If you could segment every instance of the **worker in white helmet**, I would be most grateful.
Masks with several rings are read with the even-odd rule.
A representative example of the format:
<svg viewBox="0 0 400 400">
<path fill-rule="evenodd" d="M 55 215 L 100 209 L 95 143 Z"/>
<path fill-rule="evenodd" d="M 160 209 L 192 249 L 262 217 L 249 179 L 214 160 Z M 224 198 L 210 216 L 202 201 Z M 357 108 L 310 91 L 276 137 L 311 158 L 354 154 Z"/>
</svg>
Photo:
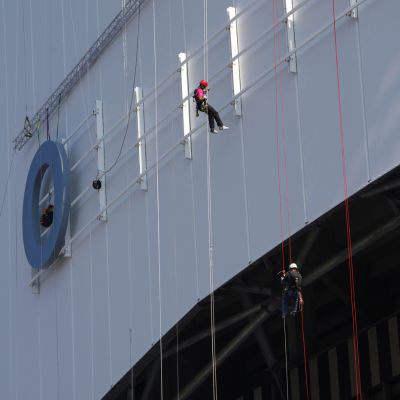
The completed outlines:
<svg viewBox="0 0 400 400">
<path fill-rule="evenodd" d="M 282 300 L 282 316 L 284 319 L 289 311 L 291 316 L 295 316 L 300 306 L 301 311 L 304 303 L 302 293 L 302 277 L 299 271 L 296 263 L 290 263 L 288 272 L 283 272 L 281 279 L 281 283 L 283 287 Z"/>
</svg>

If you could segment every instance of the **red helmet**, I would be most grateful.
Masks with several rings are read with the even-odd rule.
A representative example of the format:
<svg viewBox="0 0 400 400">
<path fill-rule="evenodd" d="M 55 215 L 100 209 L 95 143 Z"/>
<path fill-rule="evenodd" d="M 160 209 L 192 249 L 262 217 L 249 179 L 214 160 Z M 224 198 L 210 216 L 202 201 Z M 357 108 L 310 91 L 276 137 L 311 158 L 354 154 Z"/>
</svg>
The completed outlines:
<svg viewBox="0 0 400 400">
<path fill-rule="evenodd" d="M 205 80 L 201 80 L 200 82 L 200 86 L 207 87 L 208 87 L 208 82 Z"/>
</svg>

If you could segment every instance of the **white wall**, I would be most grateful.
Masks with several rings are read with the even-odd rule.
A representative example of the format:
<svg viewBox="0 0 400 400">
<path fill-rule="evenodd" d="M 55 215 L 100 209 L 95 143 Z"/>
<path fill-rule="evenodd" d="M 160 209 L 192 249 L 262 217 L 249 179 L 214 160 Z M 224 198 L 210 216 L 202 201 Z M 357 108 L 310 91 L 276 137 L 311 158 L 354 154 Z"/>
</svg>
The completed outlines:
<svg viewBox="0 0 400 400">
<path fill-rule="evenodd" d="M 136 185 L 108 210 L 108 223 L 94 221 L 72 245 L 72 259 L 61 259 L 46 275 L 37 296 L 28 285 L 31 275 L 22 244 L 22 203 L 27 171 L 39 144 L 35 137 L 16 155 L 0 224 L 0 248 L 2 272 L 0 283 L 0 391 L 4 399 L 99 399 L 160 337 L 160 311 L 163 334 L 209 292 L 207 184 L 207 139 L 210 145 L 213 250 L 216 288 L 281 241 L 276 140 L 275 84 L 281 80 L 283 96 L 278 99 L 283 237 L 289 234 L 287 199 L 290 213 L 290 233 L 295 232 L 343 200 L 343 185 L 333 37 L 330 28 L 297 53 L 298 74 L 290 74 L 285 64 L 243 95 L 243 118 L 234 117 L 229 103 L 232 97 L 230 68 L 221 69 L 229 62 L 229 32 L 224 30 L 208 46 L 208 68 L 211 86 L 210 99 L 231 131 L 207 137 L 205 125 L 192 135 L 193 160 L 187 160 L 180 145 L 159 163 L 159 220 L 157 210 L 157 176 L 155 167 L 148 174 L 148 192 Z M 121 3 L 104 1 L 0 0 L 0 112 L 3 144 L 0 148 L 0 190 L 2 195 L 12 157 L 12 140 L 22 128 L 26 112 L 33 115 L 121 8 Z M 398 45 L 400 3 L 395 0 L 367 0 L 359 9 L 359 21 L 344 17 L 337 23 L 349 195 L 396 166 L 400 147 L 399 85 L 400 53 Z M 154 61 L 152 7 L 150 0 L 142 7 L 139 60 L 136 83 L 145 92 L 145 130 L 166 118 L 157 128 L 159 157 L 182 139 L 182 118 L 180 109 L 180 80 L 177 53 L 184 51 L 191 56 L 203 43 L 203 2 L 192 0 L 156 0 L 156 65 Z M 124 115 L 131 94 L 136 46 L 137 17 L 126 28 L 127 51 L 124 70 L 123 35 L 118 37 L 60 108 L 59 137 L 67 137 L 94 107 L 96 99 L 103 99 L 105 132 Z M 242 88 L 246 90 L 258 75 L 274 65 L 274 38 L 273 31 L 240 57 Z M 273 24 L 272 0 L 259 0 L 238 21 L 240 50 L 252 45 L 256 37 Z M 332 19 L 331 0 L 311 1 L 294 15 L 297 46 Z M 110 202 L 139 174 L 137 149 L 133 149 L 107 176 L 107 197 Z M 72 236 L 99 212 L 97 194 L 92 189 L 71 209 Z M 93 151 L 74 171 L 72 197 L 78 196 L 96 175 L 96 155 Z M 72 166 L 95 141 L 95 123 L 92 118 L 73 139 L 69 148 Z M 208 37 L 227 24 L 226 8 L 233 3 L 227 0 L 208 2 Z M 126 126 L 122 124 L 106 137 L 106 165 L 111 165 L 118 153 Z M 204 51 L 199 51 L 189 62 L 189 77 L 191 89 L 204 77 Z M 156 132 L 154 128 L 147 136 L 148 167 L 156 163 Z M 285 26 L 281 23 L 276 32 L 280 55 L 287 52 Z M 136 118 L 132 118 L 125 148 L 132 147 L 136 139 Z M 238 13 L 253 3 L 249 0 L 235 0 Z M 192 102 L 192 128 L 205 122 L 205 115 L 195 118 Z M 347 0 L 336 0 L 338 14 L 348 6 Z M 51 137 L 56 135 L 57 115 L 51 117 Z M 149 96 L 157 77 L 158 97 Z M 279 17 L 283 12 L 283 0 L 277 0 Z M 287 195 L 284 170 L 285 152 L 287 161 Z M 283 147 L 282 120 L 286 139 Z"/>
</svg>

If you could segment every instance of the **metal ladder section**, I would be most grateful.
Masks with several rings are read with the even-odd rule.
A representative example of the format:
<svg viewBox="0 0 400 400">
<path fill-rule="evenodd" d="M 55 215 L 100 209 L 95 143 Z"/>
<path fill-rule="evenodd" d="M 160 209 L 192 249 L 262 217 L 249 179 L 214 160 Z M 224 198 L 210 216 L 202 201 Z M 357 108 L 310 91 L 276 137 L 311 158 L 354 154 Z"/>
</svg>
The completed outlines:
<svg viewBox="0 0 400 400">
<path fill-rule="evenodd" d="M 111 43 L 129 21 L 137 12 L 139 8 L 146 0 L 129 0 L 126 5 L 117 15 L 98 38 L 94 44 L 90 48 L 47 100 L 31 119 L 30 124 L 32 128 L 31 132 L 32 136 L 37 132 L 42 122 L 46 121 L 47 115 L 51 115 L 65 99 L 77 84 L 94 64 L 103 52 Z M 31 136 L 26 136 L 26 130 L 23 128 L 13 141 L 13 150 L 21 150 L 29 140 Z"/>
</svg>

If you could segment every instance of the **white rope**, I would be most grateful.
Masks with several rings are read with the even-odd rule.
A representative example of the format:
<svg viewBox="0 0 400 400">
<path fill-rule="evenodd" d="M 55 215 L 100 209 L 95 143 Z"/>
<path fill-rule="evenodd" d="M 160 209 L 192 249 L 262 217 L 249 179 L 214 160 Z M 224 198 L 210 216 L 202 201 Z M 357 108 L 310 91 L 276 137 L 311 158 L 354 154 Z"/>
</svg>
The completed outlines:
<svg viewBox="0 0 400 400">
<path fill-rule="evenodd" d="M 128 97 L 126 89 L 128 87 L 127 82 L 127 66 L 128 62 L 127 57 L 127 36 L 126 21 L 125 21 L 122 33 L 122 40 L 123 62 L 124 76 L 125 98 L 125 113 L 127 114 L 129 111 L 129 106 Z M 124 13 L 126 6 L 126 0 L 122 0 L 122 9 Z"/>
<path fill-rule="evenodd" d="M 176 314 L 176 376 L 177 394 L 176 399 L 179 400 L 180 398 L 180 386 L 179 363 L 179 303 L 180 305 L 179 296 L 178 269 L 177 268 L 177 238 L 175 226 L 174 225 L 173 246 L 174 262 L 175 284 L 176 291 L 175 292 Z M 176 207 L 177 203 L 176 198 L 176 160 L 173 164 L 173 174 L 172 178 L 173 192 L 173 205 L 172 220 L 176 222 Z M 173 130 L 174 126 L 173 120 L 172 122 L 171 127 L 171 135 Z"/>
<path fill-rule="evenodd" d="M 213 396 L 213 400 L 218 400 L 217 374 L 216 355 L 215 330 L 215 309 L 214 286 L 214 271 L 213 248 L 213 237 L 212 232 L 213 228 L 212 223 L 212 200 L 211 177 L 211 163 L 210 140 L 210 135 L 208 132 L 208 126 L 206 123 L 207 153 L 207 176 L 208 220 L 208 226 L 209 270 L 210 297 L 211 341 L 212 365 Z M 204 79 L 208 80 L 208 0 L 204 0 L 204 75 Z"/>
<path fill-rule="evenodd" d="M 27 73 L 26 46 L 26 32 L 25 13 L 25 9 L 24 0 L 21 0 L 22 7 L 22 24 L 23 44 L 23 50 L 24 48 L 23 54 L 24 74 L 24 81 L 25 101 L 25 110 L 27 116 L 28 114 L 28 105 L 27 98 L 28 100 L 27 79 Z"/>
<path fill-rule="evenodd" d="M 133 264 L 133 258 L 131 240 L 132 242 L 132 226 L 131 215 L 132 197 L 130 196 L 128 200 L 128 241 L 129 245 L 128 264 L 129 286 L 129 306 L 132 307 L 133 303 L 132 293 L 133 289 L 133 274 L 132 270 Z M 125 113 L 129 113 L 129 97 L 126 88 L 128 88 L 127 79 L 128 81 L 128 60 L 127 37 L 126 21 L 122 33 L 122 41 L 123 63 L 124 72 L 125 102 Z M 129 313 L 129 355 L 130 381 L 131 390 L 130 394 L 131 400 L 134 398 L 134 381 L 132 360 L 133 344 L 133 326 L 132 313 Z M 126 185 L 129 185 L 129 167 L 127 164 L 125 169 L 126 175 Z M 126 6 L 126 0 L 122 0 L 122 10 L 125 10 Z"/>
<path fill-rule="evenodd" d="M 155 122 L 156 126 L 155 133 L 156 166 L 156 191 L 157 213 L 157 253 L 158 275 L 158 285 L 159 307 L 159 338 L 160 360 L 160 398 L 163 400 L 163 356 L 162 333 L 162 306 L 161 265 L 160 242 L 160 204 L 159 181 L 159 159 L 158 126 L 157 122 L 158 116 L 158 106 L 157 77 L 157 60 L 156 37 L 156 23 L 155 0 L 152 1 L 153 15 L 153 39 L 154 61 L 154 74 L 155 96 Z"/>
<path fill-rule="evenodd" d="M 95 341 L 94 332 L 94 303 L 93 299 L 94 297 L 93 274 L 93 247 L 92 228 L 89 231 L 90 265 L 90 320 L 90 324 L 91 346 L 91 380 L 92 396 L 92 400 L 95 400 L 94 393 L 94 389 L 95 385 L 94 383 L 95 377 L 94 368 L 94 345 Z"/>
<path fill-rule="evenodd" d="M 11 246 L 9 246 L 8 280 L 8 288 L 9 286 L 8 295 L 8 332 L 9 336 L 8 343 L 9 352 L 8 365 L 10 373 L 9 374 L 9 380 L 10 396 L 13 397 L 13 389 L 16 385 L 13 381 L 16 369 L 13 365 L 13 346 L 14 348 L 13 339 L 14 338 L 13 331 L 13 289 L 14 285 L 12 282 Z M 7 45 L 8 41 L 7 38 L 5 1 L 4 0 L 2 2 L 3 48 L 4 53 L 3 55 L 5 75 L 5 81 L 6 93 L 4 97 L 6 98 L 6 123 L 5 123 L 8 141 L 7 146 L 8 149 L 8 143 L 11 143 L 11 139 L 9 125 L 9 103 L 8 99 L 9 95 L 8 78 L 8 68 Z M 8 197 L 8 234 L 10 239 L 11 231 L 11 218 L 10 205 L 11 203 L 9 195 Z M 7 151 L 8 160 L 7 161 L 10 172 L 11 170 L 11 161 L 9 152 Z M 8 182 L 7 182 L 5 193 L 7 193 Z M 39 374 L 41 374 L 41 370 L 39 368 Z"/>
<path fill-rule="evenodd" d="M 34 37 L 33 32 L 33 19 L 32 4 L 32 0 L 29 0 L 30 16 L 30 36 L 31 44 L 30 42 L 31 54 L 31 61 L 32 77 L 31 82 L 32 80 L 33 103 L 33 109 L 37 109 L 36 94 L 36 87 L 35 83 L 36 79 L 35 72 L 34 51 L 35 46 L 33 42 Z M 39 137 L 39 132 L 38 135 Z"/>
<path fill-rule="evenodd" d="M 175 318 L 176 322 L 175 326 L 176 336 L 176 380 L 177 394 L 176 399 L 180 400 L 180 385 L 179 362 L 179 308 L 180 301 L 179 296 L 178 267 L 177 266 L 177 231 L 175 225 L 173 225 L 173 248 L 175 284 L 175 308 L 176 316 Z M 172 220 L 177 221 L 177 199 L 176 178 L 177 163 L 176 158 L 172 164 L 172 194 L 173 198 L 172 205 Z M 172 42 L 173 44 L 172 30 L 170 30 L 169 41 L 169 54 L 173 55 L 173 49 Z M 169 7 L 169 23 L 171 27 L 174 23 L 172 15 L 172 8 L 170 2 Z M 172 136 L 175 129 L 174 124 L 174 119 L 172 119 L 170 126 L 170 135 Z M 186 50 L 185 32 L 184 34 L 184 49 Z M 183 11 L 183 1 L 182 3 L 182 13 Z"/>
<path fill-rule="evenodd" d="M 89 90 L 88 86 L 89 84 L 89 80 L 88 69 L 86 72 L 87 79 L 86 96 L 84 90 L 83 85 L 79 85 L 80 92 L 82 104 L 84 111 L 85 115 L 89 115 Z M 75 56 L 78 57 L 78 50 L 76 29 L 75 22 L 72 5 L 72 0 L 69 0 L 70 11 L 71 19 L 72 33 L 74 45 Z M 95 150 L 91 152 L 93 162 L 96 158 L 97 149 L 95 146 L 95 140 L 93 139 L 91 134 L 90 123 L 86 119 L 86 131 L 88 134 L 90 144 L 90 148 Z M 89 27 L 89 23 L 87 21 L 86 26 L 87 30 L 86 31 L 86 39 L 88 42 L 88 38 L 89 34 L 88 31 Z M 96 174 L 97 172 L 97 165 L 96 167 Z"/>
<path fill-rule="evenodd" d="M 184 0 L 181 0 L 182 17 L 183 27 L 183 38 L 185 53 L 187 49 L 186 31 L 186 22 L 185 13 L 184 4 Z"/>
</svg>

